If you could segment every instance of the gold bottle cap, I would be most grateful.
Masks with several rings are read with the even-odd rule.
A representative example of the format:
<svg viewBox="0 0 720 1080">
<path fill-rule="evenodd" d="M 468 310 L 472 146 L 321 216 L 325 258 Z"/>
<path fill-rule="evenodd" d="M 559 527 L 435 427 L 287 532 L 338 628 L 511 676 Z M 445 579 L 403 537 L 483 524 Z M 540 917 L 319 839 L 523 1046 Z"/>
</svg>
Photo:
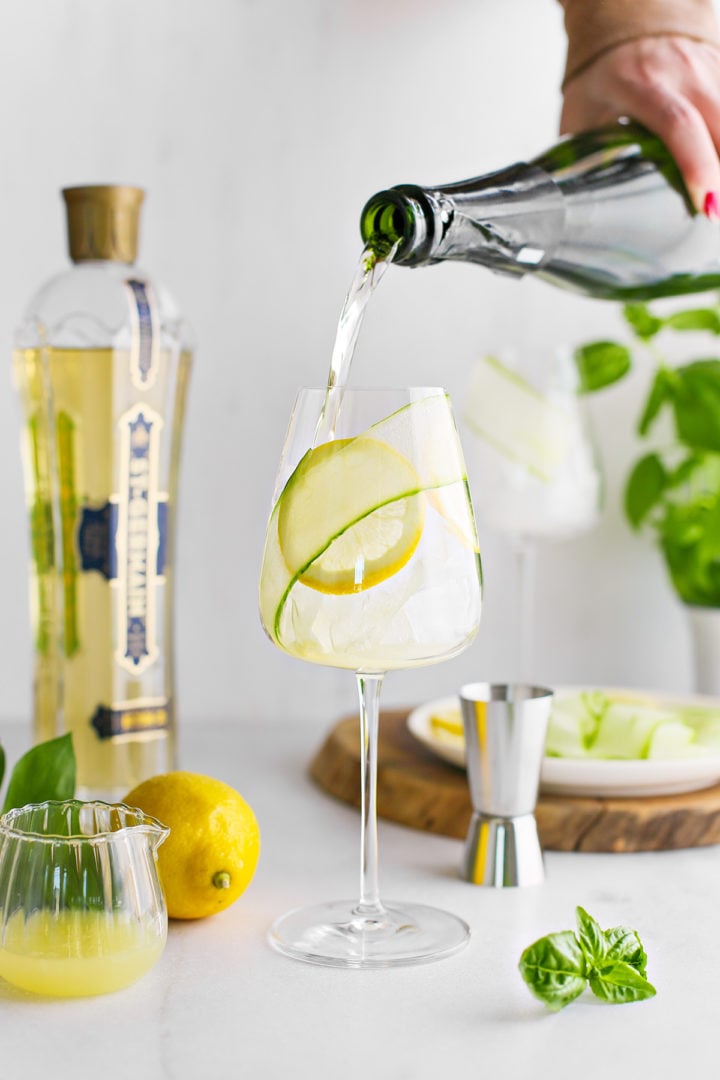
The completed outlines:
<svg viewBox="0 0 720 1080">
<path fill-rule="evenodd" d="M 143 190 L 135 187 L 116 185 L 95 185 L 66 188 L 61 191 L 66 204 L 69 248 L 71 258 L 75 263 L 90 260 L 107 260 L 130 264 L 135 262 L 137 254 L 139 219 L 140 208 L 144 198 Z"/>
</svg>

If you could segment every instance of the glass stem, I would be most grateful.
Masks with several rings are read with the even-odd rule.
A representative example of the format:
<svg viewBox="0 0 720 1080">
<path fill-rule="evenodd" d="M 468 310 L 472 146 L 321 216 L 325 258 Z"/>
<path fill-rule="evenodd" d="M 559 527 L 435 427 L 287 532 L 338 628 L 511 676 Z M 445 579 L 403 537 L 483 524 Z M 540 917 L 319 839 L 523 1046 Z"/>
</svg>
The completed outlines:
<svg viewBox="0 0 720 1080">
<path fill-rule="evenodd" d="M 366 675 L 358 673 L 356 677 L 360 701 L 361 777 L 361 858 L 360 897 L 357 912 L 365 916 L 382 915 L 385 911 L 379 899 L 378 868 L 377 803 L 377 769 L 378 747 L 379 705 L 383 674 Z"/>
</svg>

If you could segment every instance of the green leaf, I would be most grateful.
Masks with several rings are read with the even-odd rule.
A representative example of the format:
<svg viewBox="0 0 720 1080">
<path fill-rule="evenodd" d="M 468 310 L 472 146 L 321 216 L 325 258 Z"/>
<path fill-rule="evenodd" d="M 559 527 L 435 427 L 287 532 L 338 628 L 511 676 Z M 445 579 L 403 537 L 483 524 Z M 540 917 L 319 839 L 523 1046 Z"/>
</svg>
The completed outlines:
<svg viewBox="0 0 720 1080">
<path fill-rule="evenodd" d="M 600 926 L 595 919 L 586 912 L 582 907 L 578 906 L 576 910 L 577 936 L 582 950 L 587 962 L 588 969 L 598 966 L 605 959 L 606 947 L 605 936 Z"/>
<path fill-rule="evenodd" d="M 27 804 L 49 800 L 67 800 L 74 796 L 76 781 L 76 764 L 71 733 L 36 745 L 18 760 L 12 771 L 1 813 Z"/>
<path fill-rule="evenodd" d="M 642 340 L 648 340 L 657 334 L 664 325 L 663 320 L 653 315 L 645 304 L 635 303 L 624 305 L 623 312 L 625 319 L 632 329 L 636 336 Z"/>
<path fill-rule="evenodd" d="M 656 373 L 647 401 L 638 425 L 638 433 L 643 436 L 647 434 L 651 426 L 665 402 L 672 402 L 673 386 L 672 374 L 664 368 L 660 368 Z"/>
<path fill-rule="evenodd" d="M 667 480 L 668 488 L 679 487 L 686 484 L 692 480 L 695 474 L 702 471 L 707 456 L 701 453 L 689 455 L 667 474 Z M 718 474 L 718 480 L 720 480 L 720 471 Z"/>
<path fill-rule="evenodd" d="M 649 513 L 660 501 L 668 485 L 668 474 L 658 454 L 650 453 L 637 462 L 631 473 L 626 486 L 624 503 L 625 513 L 633 528 L 638 529 Z"/>
<path fill-rule="evenodd" d="M 578 348 L 573 354 L 579 376 L 579 393 L 589 393 L 601 389 L 619 380 L 631 369 L 631 354 L 626 346 L 611 341 L 597 341 Z"/>
<path fill-rule="evenodd" d="M 665 326 L 680 331 L 687 331 L 706 330 L 716 334 L 720 334 L 720 314 L 717 309 L 707 309 L 703 308 L 678 312 L 664 319 Z"/>
<path fill-rule="evenodd" d="M 720 452 L 720 359 L 697 360 L 676 370 L 672 398 L 676 430 L 679 441 L 690 448 Z"/>
<path fill-rule="evenodd" d="M 629 964 L 634 968 L 644 977 L 646 976 L 647 957 L 637 932 L 624 926 L 618 926 L 605 931 L 606 955 L 606 961 L 622 961 Z"/>
<path fill-rule="evenodd" d="M 685 603 L 716 607 L 720 605 L 720 454 L 695 454 L 686 460 L 687 469 L 686 480 L 681 489 L 672 486 L 663 506 L 663 513 L 653 523 L 676 592 Z M 682 464 L 676 471 L 681 472 Z"/>
<path fill-rule="evenodd" d="M 572 931 L 564 931 L 543 937 L 525 949 L 520 958 L 519 967 L 520 973 L 533 994 L 555 1011 L 563 1008 L 582 993 L 587 985 L 586 962 L 581 946 Z"/>
<path fill-rule="evenodd" d="M 646 999 L 656 995 L 656 990 L 639 971 L 634 965 L 622 960 L 616 960 L 604 966 L 598 971 L 591 974 L 588 981 L 591 989 L 597 997 L 609 1003 L 628 1003 Z"/>
<path fill-rule="evenodd" d="M 6 757 L 4 749 L 1 745 L 0 748 L 0 786 L 2 783 L 5 771 L 6 763 Z"/>
</svg>

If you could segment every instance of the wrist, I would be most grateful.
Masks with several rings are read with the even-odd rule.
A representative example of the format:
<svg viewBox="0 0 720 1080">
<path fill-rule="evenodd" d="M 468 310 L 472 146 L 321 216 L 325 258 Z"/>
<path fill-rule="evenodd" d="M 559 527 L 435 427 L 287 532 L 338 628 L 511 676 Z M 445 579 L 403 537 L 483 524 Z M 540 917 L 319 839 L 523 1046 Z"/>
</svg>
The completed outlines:
<svg viewBox="0 0 720 1080">
<path fill-rule="evenodd" d="M 563 87 L 602 55 L 616 46 L 636 39 L 657 36 L 680 36 L 719 45 L 720 38 L 712 0 L 645 0 L 641 3 L 633 3 L 626 0 L 560 0 L 563 7 L 568 45 L 567 58 L 563 80 Z"/>
</svg>

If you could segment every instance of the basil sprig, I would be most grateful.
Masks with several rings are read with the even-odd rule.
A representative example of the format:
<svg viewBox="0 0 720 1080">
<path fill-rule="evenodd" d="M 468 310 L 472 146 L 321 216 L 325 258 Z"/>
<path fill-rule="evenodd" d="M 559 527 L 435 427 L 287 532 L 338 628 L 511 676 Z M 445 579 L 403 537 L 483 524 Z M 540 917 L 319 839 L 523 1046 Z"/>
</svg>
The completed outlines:
<svg viewBox="0 0 720 1080">
<path fill-rule="evenodd" d="M 619 1004 L 643 1000 L 654 996 L 656 991 L 646 978 L 647 957 L 637 932 L 621 926 L 605 930 L 579 905 L 576 909 L 577 932 L 564 931 L 544 936 L 523 951 L 519 964 L 520 973 L 533 994 L 556 1012 L 581 995 L 588 985 L 597 997 L 609 1003 Z"/>
</svg>

